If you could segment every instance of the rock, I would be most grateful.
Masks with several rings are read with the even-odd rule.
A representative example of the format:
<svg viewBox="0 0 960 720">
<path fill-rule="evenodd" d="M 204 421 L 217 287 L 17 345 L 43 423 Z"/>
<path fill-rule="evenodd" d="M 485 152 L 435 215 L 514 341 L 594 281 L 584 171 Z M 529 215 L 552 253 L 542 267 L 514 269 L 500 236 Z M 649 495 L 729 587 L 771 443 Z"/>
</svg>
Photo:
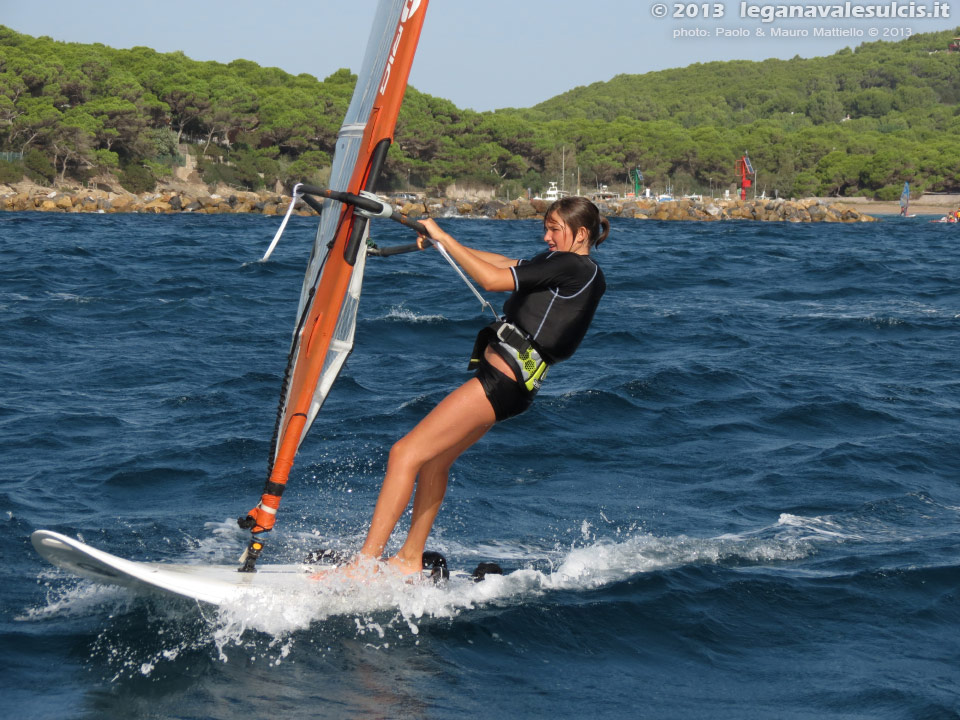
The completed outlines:
<svg viewBox="0 0 960 720">
<path fill-rule="evenodd" d="M 129 212 L 133 210 L 134 203 L 136 199 L 133 195 L 119 195 L 111 201 L 111 208 L 112 212 Z"/>
<path fill-rule="evenodd" d="M 20 192 L 13 198 L 12 209 L 17 210 L 26 210 L 34 207 L 30 194 L 25 192 Z"/>
<path fill-rule="evenodd" d="M 636 218 L 650 219 L 654 214 L 657 206 L 653 203 L 638 203 L 638 206 L 634 214 L 635 219 Z"/>
<path fill-rule="evenodd" d="M 504 207 L 504 202 L 497 200 L 492 200 L 484 203 L 479 213 L 485 217 L 496 217 L 500 209 Z"/>
<path fill-rule="evenodd" d="M 140 212 L 151 214 L 161 214 L 168 213 L 172 211 L 170 204 L 161 198 L 157 198 L 140 207 Z"/>
<path fill-rule="evenodd" d="M 538 214 L 536 210 L 532 204 L 524 200 L 517 202 L 514 209 L 517 219 L 529 219 L 537 216 Z"/>
<path fill-rule="evenodd" d="M 412 219 L 418 218 L 424 215 L 426 211 L 425 207 L 422 203 L 406 202 L 400 210 L 400 213 Z"/>
<path fill-rule="evenodd" d="M 100 199 L 89 195 L 80 199 L 79 204 L 74 206 L 79 208 L 80 210 L 86 212 L 96 212 L 100 207 Z"/>
</svg>

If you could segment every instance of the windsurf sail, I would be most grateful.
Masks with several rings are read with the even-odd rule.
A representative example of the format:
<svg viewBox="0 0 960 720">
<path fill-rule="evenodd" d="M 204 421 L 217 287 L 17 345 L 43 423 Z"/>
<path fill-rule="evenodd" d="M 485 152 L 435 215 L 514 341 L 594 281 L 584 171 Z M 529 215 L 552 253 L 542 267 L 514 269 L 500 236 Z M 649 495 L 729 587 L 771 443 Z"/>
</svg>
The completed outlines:
<svg viewBox="0 0 960 720">
<path fill-rule="evenodd" d="M 900 199 L 900 214 L 904 216 L 908 213 L 910 194 L 909 182 L 905 182 L 903 190 Z"/>
<path fill-rule="evenodd" d="M 277 510 L 297 452 L 352 349 L 366 254 L 368 218 L 358 213 L 354 205 L 326 199 L 303 283 L 292 342 L 283 381 L 265 486 L 259 504 L 238 521 L 241 527 L 251 530 L 253 537 L 243 559 L 242 571 L 252 571 L 263 546 L 259 535 L 274 528 Z M 330 176 L 330 190 L 355 194 L 374 191 L 389 149 L 429 0 L 380 0 L 354 93 L 338 137 Z"/>
</svg>

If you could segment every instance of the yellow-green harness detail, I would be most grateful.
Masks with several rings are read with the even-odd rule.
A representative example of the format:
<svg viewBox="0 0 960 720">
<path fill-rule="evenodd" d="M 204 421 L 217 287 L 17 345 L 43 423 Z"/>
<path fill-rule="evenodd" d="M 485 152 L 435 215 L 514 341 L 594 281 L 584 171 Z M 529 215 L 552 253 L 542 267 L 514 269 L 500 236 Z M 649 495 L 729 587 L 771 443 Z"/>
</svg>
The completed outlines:
<svg viewBox="0 0 960 720">
<path fill-rule="evenodd" d="M 486 346 L 492 343 L 495 351 L 511 366 L 518 383 L 531 393 L 538 391 L 549 367 L 549 363 L 542 358 L 527 335 L 514 325 L 505 321 L 499 320 L 482 329 L 477 338 L 469 364 L 468 369 L 476 371 Z"/>
<path fill-rule="evenodd" d="M 517 352 L 517 357 L 523 370 L 524 386 L 527 390 L 531 392 L 535 389 L 539 389 L 542 379 L 545 375 L 549 366 L 532 348 L 529 348 L 522 352 Z M 507 346 L 512 350 L 515 348 Z"/>
</svg>

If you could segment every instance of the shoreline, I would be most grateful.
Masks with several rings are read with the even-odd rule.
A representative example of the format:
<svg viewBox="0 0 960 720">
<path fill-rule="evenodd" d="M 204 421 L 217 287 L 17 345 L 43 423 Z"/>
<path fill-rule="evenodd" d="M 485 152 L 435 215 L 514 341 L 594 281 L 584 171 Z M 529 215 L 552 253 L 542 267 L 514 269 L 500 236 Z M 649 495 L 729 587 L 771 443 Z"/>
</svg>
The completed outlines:
<svg viewBox="0 0 960 720">
<path fill-rule="evenodd" d="M 11 185 L 0 185 L 0 211 L 173 214 L 178 213 L 223 214 L 239 213 L 281 216 L 287 212 L 291 199 L 289 193 L 240 191 L 226 186 L 209 187 L 201 183 L 184 183 L 175 180 L 161 185 L 153 192 L 135 194 L 103 183 L 91 188 L 67 188 L 45 187 L 27 181 Z M 704 221 L 747 220 L 795 222 L 874 222 L 877 215 L 899 215 L 899 203 L 874 201 L 866 198 L 821 198 L 791 200 L 763 198 L 748 200 L 683 198 L 667 202 L 644 198 L 620 198 L 595 201 L 605 216 L 640 219 Z M 393 198 L 400 212 L 412 218 L 423 216 L 456 216 L 498 219 L 541 219 L 549 203 L 541 199 L 491 200 L 427 198 L 415 202 Z M 960 207 L 960 196 L 932 196 L 911 202 L 911 215 L 940 217 Z M 314 211 L 299 198 L 292 214 L 315 217 Z"/>
</svg>

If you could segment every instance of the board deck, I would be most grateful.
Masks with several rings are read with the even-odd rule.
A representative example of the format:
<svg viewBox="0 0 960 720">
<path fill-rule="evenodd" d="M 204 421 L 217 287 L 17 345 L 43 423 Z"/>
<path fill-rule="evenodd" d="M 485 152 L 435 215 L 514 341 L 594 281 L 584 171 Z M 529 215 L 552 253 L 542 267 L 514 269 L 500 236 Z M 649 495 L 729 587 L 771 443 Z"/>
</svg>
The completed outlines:
<svg viewBox="0 0 960 720">
<path fill-rule="evenodd" d="M 219 605 L 240 599 L 245 595 L 281 590 L 307 589 L 317 581 L 311 578 L 318 573 L 334 569 L 336 565 L 286 564 L 261 564 L 254 573 L 238 573 L 236 565 L 184 564 L 132 561 L 115 556 L 53 531 L 37 530 L 30 537 L 37 552 L 50 563 L 67 571 L 102 584 L 123 586 L 138 592 L 160 593 L 186 598 L 213 605 Z M 470 578 L 466 573 L 452 571 L 451 576 Z"/>
<path fill-rule="evenodd" d="M 239 573 L 236 565 L 195 565 L 132 561 L 118 557 L 52 531 L 38 530 L 31 535 L 32 544 L 39 554 L 54 565 L 72 573 L 103 584 L 124 586 L 139 592 L 152 591 L 188 598 L 215 605 L 236 599 L 252 591 L 309 586 L 313 574 L 333 566 L 313 566 L 302 564 L 278 565 L 263 565 L 254 573 Z"/>
</svg>

